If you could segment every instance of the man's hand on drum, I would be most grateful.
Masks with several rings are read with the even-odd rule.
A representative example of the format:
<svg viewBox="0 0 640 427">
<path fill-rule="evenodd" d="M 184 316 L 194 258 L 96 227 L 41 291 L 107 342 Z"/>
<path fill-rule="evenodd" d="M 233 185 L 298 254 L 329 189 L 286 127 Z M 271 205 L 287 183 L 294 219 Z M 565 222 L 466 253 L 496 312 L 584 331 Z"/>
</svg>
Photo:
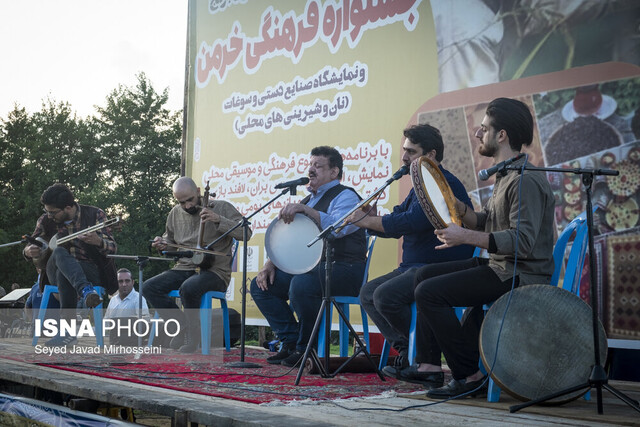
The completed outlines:
<svg viewBox="0 0 640 427">
<path fill-rule="evenodd" d="M 200 216 L 203 222 L 208 222 L 219 223 L 220 221 L 220 215 L 214 212 L 209 208 L 205 208 L 200 211 Z"/>
<path fill-rule="evenodd" d="M 269 259 L 265 264 L 258 274 L 256 278 L 256 283 L 259 288 L 265 292 L 268 288 L 269 284 L 272 284 L 275 278 L 275 267 L 273 263 Z"/>
<path fill-rule="evenodd" d="M 439 241 L 443 243 L 443 244 L 435 247 L 435 249 L 444 249 L 468 243 L 468 240 L 466 239 L 466 235 L 469 230 L 463 228 L 453 223 L 449 223 L 447 228 L 441 229 L 435 229 L 434 232 Z"/>
<path fill-rule="evenodd" d="M 291 203 L 282 208 L 279 214 L 279 218 L 287 224 L 293 222 L 296 213 L 301 213 L 306 214 L 306 205 L 298 203 Z"/>
</svg>

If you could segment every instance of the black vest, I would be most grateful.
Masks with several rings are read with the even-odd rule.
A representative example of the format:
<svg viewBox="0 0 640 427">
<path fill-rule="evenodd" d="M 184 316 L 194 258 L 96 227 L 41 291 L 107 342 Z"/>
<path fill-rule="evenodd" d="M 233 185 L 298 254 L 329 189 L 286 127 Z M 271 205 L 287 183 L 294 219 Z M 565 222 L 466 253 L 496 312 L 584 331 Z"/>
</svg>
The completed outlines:
<svg viewBox="0 0 640 427">
<path fill-rule="evenodd" d="M 101 282 L 93 285 L 103 286 L 110 295 L 118 290 L 117 271 L 113 258 L 108 258 L 100 253 L 96 247 L 80 241 L 79 243 L 86 252 L 89 257 L 96 265 L 100 274 Z M 80 211 L 80 229 L 83 230 L 89 227 L 96 225 L 96 220 L 98 208 L 91 206 L 77 204 Z M 44 237 L 48 242 L 57 232 L 57 225 L 51 218 L 45 217 L 43 221 Z"/>
<path fill-rule="evenodd" d="M 366 254 L 367 246 L 365 230 L 360 227 L 357 231 L 335 240 L 332 242 L 334 260 L 340 262 L 357 263 L 366 261 Z M 353 191 L 361 199 L 355 190 L 342 184 L 338 184 L 328 190 L 316 204 L 313 208 L 320 212 L 326 213 L 331 201 L 343 191 Z M 307 204 L 311 196 L 307 196 L 300 203 Z M 323 260 L 325 258 L 323 253 Z"/>
</svg>

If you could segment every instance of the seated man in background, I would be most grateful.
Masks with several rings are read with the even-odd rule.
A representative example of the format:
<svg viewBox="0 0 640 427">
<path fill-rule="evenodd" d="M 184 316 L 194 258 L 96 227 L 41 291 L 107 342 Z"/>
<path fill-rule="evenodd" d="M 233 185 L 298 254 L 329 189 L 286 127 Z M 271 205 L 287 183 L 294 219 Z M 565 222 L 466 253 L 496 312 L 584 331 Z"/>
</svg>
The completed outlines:
<svg viewBox="0 0 640 427">
<path fill-rule="evenodd" d="M 110 299 L 108 306 L 104 315 L 104 319 L 119 319 L 121 325 L 125 324 L 124 320 L 128 320 L 131 326 L 138 317 L 148 319 L 150 316 L 146 300 L 140 297 L 139 293 L 134 288 L 134 283 L 131 272 L 127 268 L 122 268 L 117 271 L 118 285 L 118 291 Z M 138 344 L 138 336 L 132 332 L 133 326 L 127 330 L 125 329 L 112 328 L 110 331 L 110 343 L 133 346 Z M 140 304 L 142 308 L 140 312 Z"/>
</svg>

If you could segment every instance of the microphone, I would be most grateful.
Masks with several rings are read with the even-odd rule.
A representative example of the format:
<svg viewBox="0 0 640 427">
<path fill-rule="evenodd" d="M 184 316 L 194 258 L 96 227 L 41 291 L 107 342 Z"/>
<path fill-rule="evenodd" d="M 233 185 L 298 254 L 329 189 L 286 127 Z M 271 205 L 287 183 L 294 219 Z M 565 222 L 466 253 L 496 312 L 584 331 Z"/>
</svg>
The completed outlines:
<svg viewBox="0 0 640 427">
<path fill-rule="evenodd" d="M 162 251 L 162 254 L 168 257 L 182 258 L 183 257 L 188 258 L 192 258 L 195 252 L 191 251 Z"/>
<path fill-rule="evenodd" d="M 393 175 L 387 182 L 390 183 L 401 178 L 403 176 L 409 173 L 409 166 L 405 165 L 404 164 L 401 168 L 396 171 Z"/>
<path fill-rule="evenodd" d="M 282 189 L 291 187 L 295 187 L 301 185 L 305 185 L 309 183 L 309 178 L 307 177 L 302 177 L 295 180 L 285 182 L 277 184 L 274 189 Z"/>
<path fill-rule="evenodd" d="M 504 169 L 507 166 L 525 156 L 524 152 L 519 154 L 512 158 L 499 163 L 487 169 L 479 170 L 478 177 L 480 180 L 485 181 L 489 179 L 489 177 L 495 174 L 499 171 Z"/>
</svg>

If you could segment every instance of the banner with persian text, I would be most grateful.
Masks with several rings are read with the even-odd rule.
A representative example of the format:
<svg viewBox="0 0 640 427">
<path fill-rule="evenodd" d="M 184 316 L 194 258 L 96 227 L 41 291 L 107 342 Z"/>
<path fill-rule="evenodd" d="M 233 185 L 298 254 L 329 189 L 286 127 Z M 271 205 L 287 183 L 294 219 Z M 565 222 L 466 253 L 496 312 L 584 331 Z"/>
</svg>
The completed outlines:
<svg viewBox="0 0 640 427">
<path fill-rule="evenodd" d="M 367 197 L 390 177 L 400 165 L 402 131 L 419 105 L 438 91 L 437 69 L 431 67 L 437 60 L 433 23 L 428 2 L 417 0 L 374 2 L 308 0 L 304 1 L 190 1 L 187 137 L 185 147 L 185 172 L 203 187 L 208 182 L 216 197 L 231 202 L 246 217 L 282 191 L 274 188 L 277 183 L 307 175 L 310 149 L 325 144 L 336 147 L 343 155 L 345 165 L 343 183 L 354 188 L 363 197 Z M 265 262 L 264 233 L 284 205 L 302 199 L 306 194 L 304 187 L 299 187 L 298 195 L 280 198 L 251 219 L 253 234 L 248 250 L 248 275 L 251 279 Z M 393 269 L 397 264 L 397 240 L 378 244 L 372 275 Z M 398 187 L 391 186 L 378 201 L 381 212 L 386 214 L 399 201 Z M 227 296 L 236 303 L 240 302 L 239 283 L 241 274 L 235 274 Z M 248 318 L 261 317 L 253 303 L 248 301 Z M 243 252 L 241 244 L 236 263 L 241 272 Z"/>
<path fill-rule="evenodd" d="M 490 196 L 494 180 L 478 181 L 477 172 L 490 165 L 491 160 L 478 155 L 474 136 L 488 101 L 499 96 L 519 97 L 530 106 L 536 121 L 534 143 L 527 151 L 532 164 L 540 166 L 603 166 L 620 168 L 625 177 L 596 182 L 597 226 L 600 232 L 633 228 L 640 223 L 639 138 L 640 48 L 637 33 L 640 3 L 628 0 L 566 0 L 562 2 L 469 0 L 283 0 L 277 2 L 245 0 L 190 0 L 186 114 L 183 160 L 184 172 L 203 187 L 208 182 L 217 197 L 231 202 L 247 217 L 281 192 L 273 187 L 278 183 L 306 176 L 310 149 L 327 144 L 340 150 L 345 161 L 343 183 L 356 189 L 363 198 L 373 193 L 401 166 L 402 129 L 412 124 L 427 122 L 441 129 L 445 143 L 443 166 L 461 180 L 478 209 Z M 281 197 L 250 220 L 254 235 L 248 244 L 248 278 L 253 278 L 266 259 L 264 234 L 284 204 L 302 199 L 307 193 L 302 186 L 296 196 Z M 559 230 L 584 209 L 584 193 L 575 177 L 548 174 L 557 198 L 556 222 Z M 369 276 L 376 277 L 397 268 L 401 247 L 396 239 L 378 239 Z M 408 177 L 388 187 L 378 202 L 379 213 L 387 213 L 404 199 L 411 186 Z M 238 307 L 240 300 L 242 245 L 227 296 Z M 249 323 L 265 322 L 249 297 L 248 312 Z"/>
</svg>

